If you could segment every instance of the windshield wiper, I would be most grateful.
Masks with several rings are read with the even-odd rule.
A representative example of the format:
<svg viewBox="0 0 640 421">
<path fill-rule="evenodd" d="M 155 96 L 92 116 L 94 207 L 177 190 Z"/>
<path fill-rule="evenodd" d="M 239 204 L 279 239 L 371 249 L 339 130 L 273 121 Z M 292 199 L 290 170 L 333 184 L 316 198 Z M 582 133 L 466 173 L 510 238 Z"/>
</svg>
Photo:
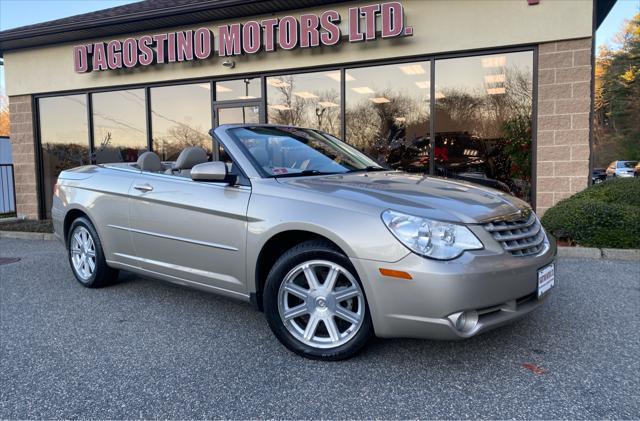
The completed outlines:
<svg viewBox="0 0 640 421">
<path fill-rule="evenodd" d="M 386 171 L 390 170 L 389 169 L 381 166 L 369 166 L 360 169 L 356 169 L 348 171 L 349 173 L 358 172 L 363 172 L 361 171 L 367 172 Z"/>
<path fill-rule="evenodd" d="M 277 174 L 273 174 L 271 177 L 277 178 L 294 177 L 303 176 L 324 175 L 343 174 L 340 172 L 323 172 L 316 170 L 304 170 L 304 171 L 292 173 Z"/>
</svg>

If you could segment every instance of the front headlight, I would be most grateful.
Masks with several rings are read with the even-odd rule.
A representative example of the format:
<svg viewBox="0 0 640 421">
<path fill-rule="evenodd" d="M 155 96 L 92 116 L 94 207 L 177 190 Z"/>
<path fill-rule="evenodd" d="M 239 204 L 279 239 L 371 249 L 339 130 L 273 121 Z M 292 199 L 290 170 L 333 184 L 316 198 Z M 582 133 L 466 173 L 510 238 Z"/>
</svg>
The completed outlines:
<svg viewBox="0 0 640 421">
<path fill-rule="evenodd" d="M 382 219 L 393 235 L 403 244 L 412 251 L 420 255 L 431 258 L 443 260 L 456 258 L 466 250 L 473 250 L 482 249 L 483 245 L 469 229 L 464 226 L 456 224 L 431 220 L 424 218 L 413 216 L 390 210 L 382 212 Z"/>
</svg>

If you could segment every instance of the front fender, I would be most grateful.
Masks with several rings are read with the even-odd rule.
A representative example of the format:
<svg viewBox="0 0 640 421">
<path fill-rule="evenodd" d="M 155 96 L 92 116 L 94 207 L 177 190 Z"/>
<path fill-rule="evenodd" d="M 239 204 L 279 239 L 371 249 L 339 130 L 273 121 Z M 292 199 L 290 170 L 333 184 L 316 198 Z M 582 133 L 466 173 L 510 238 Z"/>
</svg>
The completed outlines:
<svg viewBox="0 0 640 421">
<path fill-rule="evenodd" d="M 292 199 L 254 193 L 251 198 L 248 211 L 247 256 L 247 285 L 249 293 L 257 290 L 255 277 L 257 261 L 261 251 L 267 242 L 276 235 L 289 231 L 305 231 L 326 238 L 334 243 L 350 258 L 355 258 L 391 262 L 395 262 L 410 254 L 408 250 L 391 235 L 378 214 Z"/>
</svg>

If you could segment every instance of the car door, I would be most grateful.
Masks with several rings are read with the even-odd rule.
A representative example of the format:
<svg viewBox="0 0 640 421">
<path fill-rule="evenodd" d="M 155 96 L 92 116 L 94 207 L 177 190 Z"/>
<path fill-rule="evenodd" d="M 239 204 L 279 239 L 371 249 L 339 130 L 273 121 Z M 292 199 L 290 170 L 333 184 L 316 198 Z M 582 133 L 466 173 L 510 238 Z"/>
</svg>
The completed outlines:
<svg viewBox="0 0 640 421">
<path fill-rule="evenodd" d="M 130 224 L 135 253 L 143 269 L 165 275 L 176 281 L 184 280 L 233 294 L 246 294 L 245 250 L 247 223 L 246 215 L 251 189 L 247 186 L 229 186 L 224 183 L 194 181 L 189 178 L 181 176 L 142 172 L 133 183 L 130 194 Z"/>
</svg>

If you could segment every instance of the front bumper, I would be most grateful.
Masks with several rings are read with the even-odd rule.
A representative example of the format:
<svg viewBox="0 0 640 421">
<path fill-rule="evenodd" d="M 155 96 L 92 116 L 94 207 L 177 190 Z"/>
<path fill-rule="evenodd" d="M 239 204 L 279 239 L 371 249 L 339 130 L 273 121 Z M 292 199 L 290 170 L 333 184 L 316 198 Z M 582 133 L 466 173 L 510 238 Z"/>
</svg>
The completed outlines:
<svg viewBox="0 0 640 421">
<path fill-rule="evenodd" d="M 395 263 L 390 263 L 352 258 L 353 263 L 363 282 L 376 335 L 380 337 L 402 337 L 450 340 L 466 338 L 508 323 L 522 317 L 542 304 L 549 294 L 537 299 L 537 271 L 554 261 L 556 250 L 555 241 L 551 240 L 549 246 L 537 256 L 517 257 L 487 249 L 465 253 L 457 259 L 450 261 L 440 261 L 424 258 L 412 253 Z M 454 313 L 473 309 L 479 314 L 477 326 L 468 332 L 458 331 L 448 317 Z M 382 276 L 379 268 L 384 268 L 408 272 L 414 279 L 408 280 Z"/>
</svg>

